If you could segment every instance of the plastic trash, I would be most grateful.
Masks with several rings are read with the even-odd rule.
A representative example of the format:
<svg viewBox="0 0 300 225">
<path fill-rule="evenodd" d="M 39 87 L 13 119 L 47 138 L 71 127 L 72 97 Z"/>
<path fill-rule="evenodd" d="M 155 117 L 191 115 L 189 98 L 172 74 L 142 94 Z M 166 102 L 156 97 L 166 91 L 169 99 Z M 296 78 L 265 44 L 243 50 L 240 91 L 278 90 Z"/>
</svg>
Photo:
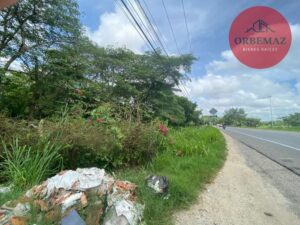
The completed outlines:
<svg viewBox="0 0 300 225">
<path fill-rule="evenodd" d="M 71 190 L 86 191 L 86 190 L 100 186 L 102 184 L 105 173 L 105 170 L 96 168 L 90 168 L 86 169 L 78 169 L 75 171 L 70 170 L 59 174 L 47 180 L 47 197 L 49 197 L 54 191 L 59 189 L 62 188 L 66 190 Z"/>
<path fill-rule="evenodd" d="M 161 176 L 151 175 L 146 178 L 146 182 L 147 186 L 154 190 L 156 194 L 157 193 L 166 193 L 168 189 L 168 185 L 169 186 L 167 178 L 165 176 Z"/>
<path fill-rule="evenodd" d="M 10 192 L 11 192 L 11 187 L 0 187 L 0 194 L 6 194 Z"/>
<path fill-rule="evenodd" d="M 76 193 L 72 195 L 65 199 L 62 203 L 62 212 L 65 212 L 66 210 L 74 205 L 82 198 L 83 194 L 84 193 L 79 192 L 81 193 Z"/>
<path fill-rule="evenodd" d="M 60 224 L 63 225 L 84 225 L 86 224 L 83 220 L 79 215 L 76 210 L 71 210 L 69 214 L 62 219 Z"/>
<path fill-rule="evenodd" d="M 120 200 L 120 201 L 115 202 L 113 206 L 109 209 L 104 219 L 104 225 L 136 225 L 140 224 L 141 221 L 143 216 L 144 206 L 140 204 L 129 201 L 124 200 Z"/>
<path fill-rule="evenodd" d="M 27 191 L 25 195 L 15 202 L 19 202 L 16 207 L 8 207 L 6 203 L 0 207 L 0 225 L 4 222 L 9 222 L 12 217 L 17 217 L 24 218 L 29 213 L 30 207 L 29 202 L 34 204 L 38 210 L 50 216 L 55 214 L 55 224 L 68 225 L 99 224 L 99 221 L 105 221 L 104 225 L 141 225 L 141 221 L 143 217 L 144 206 L 137 202 L 136 185 L 128 181 L 116 180 L 110 175 L 105 173 L 104 169 L 92 168 L 85 169 L 69 170 L 60 173 Z M 80 211 L 84 213 L 86 222 L 79 215 Z M 38 220 L 40 215 L 36 215 Z M 58 211 L 60 208 L 61 212 Z"/>
<path fill-rule="evenodd" d="M 27 215 L 30 210 L 30 205 L 29 203 L 21 204 L 23 203 L 18 203 L 14 209 L 13 208 L 13 213 L 15 216 L 22 217 Z"/>
</svg>

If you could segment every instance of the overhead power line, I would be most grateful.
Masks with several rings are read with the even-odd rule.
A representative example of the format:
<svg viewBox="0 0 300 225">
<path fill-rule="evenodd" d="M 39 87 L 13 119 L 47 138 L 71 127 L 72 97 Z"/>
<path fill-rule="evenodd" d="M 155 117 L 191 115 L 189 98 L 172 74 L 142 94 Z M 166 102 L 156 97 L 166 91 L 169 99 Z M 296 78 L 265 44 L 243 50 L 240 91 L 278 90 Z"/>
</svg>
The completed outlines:
<svg viewBox="0 0 300 225">
<path fill-rule="evenodd" d="M 120 0 L 121 4 L 120 4 L 122 9 L 123 7 L 123 11 L 129 18 L 129 15 L 132 19 L 132 20 L 128 18 L 132 23 L 131 23 L 135 28 L 135 29 L 140 31 L 141 32 L 137 32 L 146 40 L 150 47 L 158 57 L 162 56 L 159 54 L 154 46 L 156 45 L 151 42 L 152 40 L 153 42 L 153 35 L 149 38 L 146 31 L 144 31 L 143 27 L 147 29 L 148 33 L 149 35 L 149 31 L 147 28 L 147 25 L 145 25 L 143 20 L 140 16 L 136 9 L 134 7 L 130 0 L 127 0 L 132 9 L 135 13 L 133 13 L 124 0 Z M 179 82 L 182 86 L 183 90 L 177 85 L 177 86 L 182 92 L 184 96 L 188 98 L 189 92 L 188 92 L 183 84 L 182 85 L 180 79 Z M 163 50 L 164 50 L 166 54 L 167 58 L 170 58 L 168 54 L 164 49 L 164 46 L 163 46 L 161 41 L 159 41 Z M 179 53 L 180 54 L 175 36 L 174 34 L 174 39 L 176 42 L 177 49 Z M 141 6 L 141 11 L 145 12 L 143 9 L 141 4 L 137 3 L 139 5 L 139 9 Z M 138 19 L 134 16 L 137 16 L 142 24 L 144 25 L 140 26 L 142 25 L 138 22 Z M 153 27 L 149 18 L 147 19 L 146 19 L 149 23 Z M 157 33 L 155 36 L 157 35 L 157 40 L 161 40 L 160 39 Z M 171 24 L 170 20 L 169 19 L 169 24 Z M 173 30 L 172 26 L 171 29 Z M 153 29 L 155 32 L 154 28 Z"/>
<path fill-rule="evenodd" d="M 160 30 L 158 25 L 157 25 L 156 21 L 151 12 L 145 0 L 143 0 L 145 6 L 147 11 L 149 14 L 151 18 L 150 23 L 152 19 L 152 21 L 154 24 L 154 25 L 156 28 L 159 34 L 162 38 L 163 39 L 161 39 L 166 49 L 167 49 L 167 46 L 165 40 L 164 41 L 164 36 Z"/>
<path fill-rule="evenodd" d="M 191 54 L 192 52 L 192 48 L 190 34 L 187 21 L 186 13 L 185 9 L 184 0 L 181 0 L 182 6 L 184 17 L 186 28 L 188 39 L 190 51 Z"/>
<path fill-rule="evenodd" d="M 177 51 L 180 56 L 181 54 L 181 53 L 179 49 L 176 37 L 174 31 L 169 15 L 169 14 L 167 10 L 166 6 L 164 2 L 164 0 L 162 0 L 162 4 L 167 18 L 168 22 L 171 32 L 172 36 L 174 40 Z M 182 82 L 179 79 L 179 83 L 181 84 L 184 91 L 182 92 L 185 92 L 186 96 L 185 97 L 189 96 L 191 99 L 191 95 L 190 97 L 189 93 Z"/>
<path fill-rule="evenodd" d="M 162 35 L 160 31 L 147 5 L 145 0 L 144 1 L 144 3 L 148 12 L 152 19 L 151 21 L 144 9 L 140 1 L 139 0 L 135 0 L 135 1 L 138 6 L 140 10 L 144 16 L 151 29 L 158 41 L 160 45 L 162 50 L 163 50 L 166 55 L 168 55 L 168 51 L 166 47 L 166 43 L 164 41 L 162 36 L 162 39 L 158 36 L 160 35 L 161 37 Z M 156 27 L 156 29 L 154 27 L 152 24 L 152 21 L 154 21 L 153 22 Z M 157 29 L 157 32 L 156 30 Z M 159 31 L 159 34 L 158 33 Z"/>
<path fill-rule="evenodd" d="M 121 0 L 122 3 L 125 8 L 132 18 L 139 29 L 142 33 L 145 38 L 151 47 L 154 52 L 159 55 L 157 51 L 156 50 L 148 37 L 145 33 L 143 29 L 142 29 L 140 25 L 130 10 L 124 1 L 125 0 Z"/>
<path fill-rule="evenodd" d="M 156 45 L 155 36 L 153 38 L 153 35 L 150 29 L 149 25 L 145 24 L 144 18 L 141 17 L 143 17 L 142 13 L 137 12 L 139 11 L 130 0 L 127 0 L 128 3 L 131 8 L 133 13 L 137 16 L 137 20 L 138 19 L 140 23 L 139 23 L 145 30 L 145 34 L 146 32 L 149 36 L 148 35 L 150 42 L 151 40 L 156 49 Z M 137 4 L 136 6 L 138 6 Z"/>
<path fill-rule="evenodd" d="M 167 18 L 171 31 L 176 47 L 177 51 L 179 54 L 180 55 L 181 55 L 180 52 L 177 41 L 175 35 L 172 25 L 168 12 L 165 5 L 164 0 L 162 0 L 162 4 Z"/>
<path fill-rule="evenodd" d="M 121 7 L 120 8 L 129 21 L 136 31 L 141 38 L 142 39 L 146 42 L 149 47 L 151 48 L 151 47 L 147 41 L 147 40 L 143 35 L 141 32 L 136 26 L 134 22 L 131 18 L 127 11 L 125 10 L 124 9 L 118 0 L 114 0 L 116 4 L 117 4 Z"/>
</svg>

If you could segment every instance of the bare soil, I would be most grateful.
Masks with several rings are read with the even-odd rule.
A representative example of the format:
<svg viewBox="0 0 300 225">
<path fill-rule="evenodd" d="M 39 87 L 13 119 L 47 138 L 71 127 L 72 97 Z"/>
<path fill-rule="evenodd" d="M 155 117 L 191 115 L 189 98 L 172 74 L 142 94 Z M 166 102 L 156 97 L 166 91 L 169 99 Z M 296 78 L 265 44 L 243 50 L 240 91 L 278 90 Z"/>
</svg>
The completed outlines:
<svg viewBox="0 0 300 225">
<path fill-rule="evenodd" d="M 201 193 L 196 204 L 189 209 L 178 212 L 174 215 L 175 224 L 178 225 L 264 225 L 299 225 L 300 221 L 298 217 L 291 212 L 288 208 L 289 201 L 273 186 L 267 182 L 256 172 L 247 166 L 245 160 L 241 155 L 235 141 L 230 137 L 224 134 L 227 142 L 228 154 L 227 160 L 223 168 L 212 183 L 208 185 L 205 191 Z"/>
</svg>

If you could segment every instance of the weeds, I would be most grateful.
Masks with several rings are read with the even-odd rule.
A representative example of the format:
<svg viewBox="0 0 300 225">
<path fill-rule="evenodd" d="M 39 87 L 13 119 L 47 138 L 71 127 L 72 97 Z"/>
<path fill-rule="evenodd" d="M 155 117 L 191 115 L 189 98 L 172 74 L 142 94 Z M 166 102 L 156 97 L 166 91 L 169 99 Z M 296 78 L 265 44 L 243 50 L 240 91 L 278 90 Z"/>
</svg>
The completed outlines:
<svg viewBox="0 0 300 225">
<path fill-rule="evenodd" d="M 188 206 L 193 202 L 197 200 L 198 193 L 205 184 L 210 181 L 223 164 L 226 155 L 225 148 L 225 141 L 219 130 L 209 127 L 204 128 L 183 128 L 175 131 L 171 131 L 168 143 L 166 143 L 167 150 L 160 152 L 151 164 L 142 168 L 136 169 L 129 169 L 118 174 L 122 179 L 126 179 L 139 185 L 139 198 L 145 205 L 145 220 L 148 225 L 164 225 L 173 224 L 171 217 L 175 210 L 181 209 Z M 164 199 L 160 196 L 153 194 L 145 184 L 144 180 L 149 174 L 153 174 L 166 176 L 169 181 L 169 193 L 170 195 L 168 199 Z M 176 155 L 177 150 L 185 151 L 181 156 Z"/>
<path fill-rule="evenodd" d="M 3 140 L 2 143 L 4 151 L 2 166 L 3 172 L 8 181 L 13 184 L 14 188 L 19 189 L 24 189 L 32 186 L 40 182 L 57 171 L 61 168 L 61 157 L 59 152 L 63 146 L 52 143 L 41 141 L 36 145 L 37 149 L 24 145 L 19 145 L 19 138 L 14 138 L 8 146 Z"/>
</svg>

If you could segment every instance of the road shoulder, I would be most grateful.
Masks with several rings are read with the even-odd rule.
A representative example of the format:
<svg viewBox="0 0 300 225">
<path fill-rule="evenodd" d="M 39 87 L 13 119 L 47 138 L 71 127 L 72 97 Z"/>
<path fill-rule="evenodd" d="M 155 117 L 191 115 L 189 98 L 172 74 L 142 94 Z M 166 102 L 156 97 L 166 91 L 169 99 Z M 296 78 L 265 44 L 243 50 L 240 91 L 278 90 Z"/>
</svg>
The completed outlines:
<svg viewBox="0 0 300 225">
<path fill-rule="evenodd" d="M 228 150 L 228 157 L 223 169 L 219 173 L 214 182 L 207 186 L 206 191 L 199 196 L 198 202 L 189 209 L 175 213 L 175 225 L 190 225 L 194 224 L 213 225 L 219 224 L 226 225 L 255 225 L 279 225 L 286 224 L 293 225 L 300 224 L 299 218 L 288 210 L 289 202 L 274 186 L 267 182 L 254 170 L 247 165 L 241 153 L 235 140 L 225 134 Z"/>
</svg>

